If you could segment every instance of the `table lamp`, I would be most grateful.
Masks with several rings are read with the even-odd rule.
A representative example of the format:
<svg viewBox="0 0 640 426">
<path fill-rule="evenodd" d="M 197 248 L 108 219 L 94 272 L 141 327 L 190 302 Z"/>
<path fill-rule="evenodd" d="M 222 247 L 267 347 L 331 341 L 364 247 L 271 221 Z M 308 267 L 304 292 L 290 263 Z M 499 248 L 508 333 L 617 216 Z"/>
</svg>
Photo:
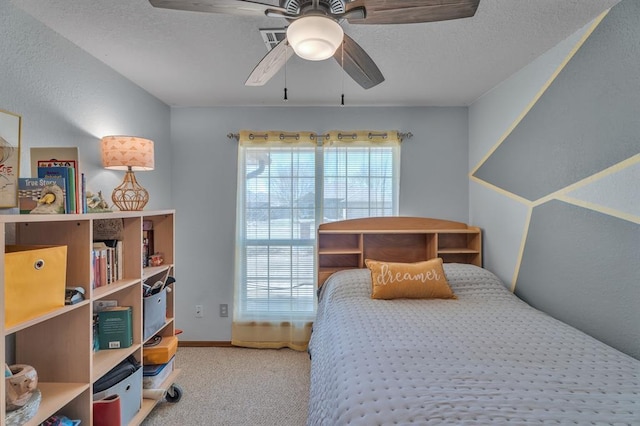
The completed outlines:
<svg viewBox="0 0 640 426">
<path fill-rule="evenodd" d="M 103 168 L 114 170 L 127 170 L 123 182 L 112 191 L 112 202 L 122 211 L 133 211 L 142 210 L 149 200 L 149 195 L 146 189 L 138 184 L 133 171 L 146 171 L 154 169 L 154 142 L 148 139 L 130 136 L 106 136 L 101 139 L 101 152 Z"/>
</svg>

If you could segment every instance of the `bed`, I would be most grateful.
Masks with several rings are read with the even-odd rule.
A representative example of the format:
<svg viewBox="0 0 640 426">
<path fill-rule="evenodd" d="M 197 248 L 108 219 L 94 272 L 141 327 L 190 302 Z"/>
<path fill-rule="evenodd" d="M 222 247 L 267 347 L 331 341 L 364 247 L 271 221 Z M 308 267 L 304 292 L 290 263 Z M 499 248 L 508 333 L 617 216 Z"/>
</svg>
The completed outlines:
<svg viewBox="0 0 640 426">
<path fill-rule="evenodd" d="M 309 346 L 311 361 L 311 380 L 308 425 L 479 424 L 596 424 L 640 425 L 640 362 L 531 307 L 512 294 L 494 274 L 473 263 L 444 263 L 442 271 L 455 298 L 413 299 L 372 299 L 372 274 L 362 258 L 362 265 L 351 265 L 330 275 L 319 289 L 318 311 Z M 422 255 L 428 259 L 433 253 L 428 250 Z"/>
</svg>

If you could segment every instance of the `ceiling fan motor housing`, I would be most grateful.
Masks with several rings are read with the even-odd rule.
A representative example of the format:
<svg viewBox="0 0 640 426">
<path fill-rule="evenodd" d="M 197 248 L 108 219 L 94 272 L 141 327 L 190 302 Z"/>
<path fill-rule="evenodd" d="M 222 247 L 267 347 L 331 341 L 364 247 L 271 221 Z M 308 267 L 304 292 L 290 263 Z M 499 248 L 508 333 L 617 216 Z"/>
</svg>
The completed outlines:
<svg viewBox="0 0 640 426">
<path fill-rule="evenodd" d="M 313 0 L 281 0 L 281 7 L 285 9 L 292 14 L 303 14 L 308 11 L 314 10 L 322 11 L 326 14 L 335 15 L 343 14 L 345 11 L 345 2 L 342 0 L 317 0 L 318 5 L 315 9 Z"/>
</svg>

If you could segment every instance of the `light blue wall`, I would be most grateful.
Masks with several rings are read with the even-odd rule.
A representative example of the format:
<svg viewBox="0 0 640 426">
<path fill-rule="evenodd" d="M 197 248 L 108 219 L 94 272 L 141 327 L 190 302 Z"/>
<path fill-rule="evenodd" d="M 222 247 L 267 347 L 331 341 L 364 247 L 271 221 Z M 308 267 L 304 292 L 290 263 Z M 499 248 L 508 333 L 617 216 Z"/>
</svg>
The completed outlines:
<svg viewBox="0 0 640 426">
<path fill-rule="evenodd" d="M 486 94 L 469 107 L 469 168 L 472 172 L 479 166 L 483 164 L 485 156 L 489 155 L 536 98 L 542 88 L 591 26 L 589 24 L 535 60 L 530 64 Z M 521 240 L 525 229 L 529 209 L 527 205 L 505 193 L 470 180 L 470 201 L 469 222 L 483 228 L 484 266 L 494 272 L 507 284 L 511 286 L 518 263 Z"/>
<path fill-rule="evenodd" d="M 468 172 L 476 169 L 538 92 L 586 29 L 569 38 L 468 108 L 291 108 L 281 107 L 172 109 L 7 2 L 0 2 L 0 108 L 23 115 L 21 176 L 29 174 L 29 146 L 79 146 L 82 166 L 89 178 L 89 189 L 109 192 L 122 178 L 121 174 L 101 169 L 97 144 L 101 136 L 112 133 L 141 135 L 156 142 L 156 170 L 136 175 L 151 194 L 150 209 L 177 208 L 177 271 L 179 278 L 177 297 L 177 322 L 185 340 L 230 341 L 230 322 L 216 316 L 219 303 L 232 304 L 236 178 L 236 143 L 225 136 L 242 128 L 323 131 L 334 129 L 397 129 L 415 134 L 403 144 L 400 205 L 402 215 L 430 216 L 467 222 L 484 228 L 485 266 L 498 273 L 508 285 L 517 281 L 517 287 L 535 303 L 540 294 L 535 282 L 517 278 L 523 253 L 536 249 L 539 239 L 532 237 L 520 251 L 529 223 L 530 205 L 475 179 L 468 182 Z M 637 200 L 637 192 L 629 186 L 638 181 L 638 163 L 565 194 L 592 206 L 602 205 L 627 215 L 621 218 L 591 210 L 576 217 L 607 224 L 623 220 L 629 223 L 628 216 L 637 217 L 637 208 L 629 207 L 629 200 Z M 634 337 L 597 324 L 617 325 L 609 307 L 606 312 L 595 312 L 577 324 L 615 346 L 624 347 Z M 638 285 L 615 287 L 615 298 L 638 305 Z M 619 23 L 608 27 L 616 36 L 640 38 L 637 28 Z M 565 295 L 579 293 L 582 288 L 563 279 L 559 285 Z M 195 319 L 192 314 L 195 303 L 205 305 L 205 319 Z M 536 270 L 536 263 L 545 261 L 534 253 L 522 270 Z M 594 245 L 614 258 L 619 248 Z M 548 216 L 542 208 L 534 218 L 536 226 L 544 225 L 538 218 Z M 570 214 L 585 208 L 569 203 Z M 593 288 L 586 295 L 597 301 Z M 626 9 L 633 0 L 621 2 Z M 632 83 L 624 88 L 638 91 Z M 583 327 L 585 320 L 596 325 Z M 554 211 L 565 210 L 550 204 Z M 630 316 L 619 324 L 629 324 Z"/>
<path fill-rule="evenodd" d="M 383 108 L 319 107 L 298 108 L 276 107 L 250 107 L 246 108 L 172 108 L 171 138 L 174 143 L 172 159 L 174 170 L 174 201 L 178 209 L 176 245 L 180 284 L 177 303 L 181 314 L 178 326 L 184 330 L 183 340 L 230 341 L 230 319 L 218 318 L 218 304 L 225 303 L 231 307 L 233 302 L 233 274 L 235 226 L 237 142 L 226 138 L 227 133 L 244 129 L 306 130 L 320 133 L 336 129 L 393 129 L 413 133 L 413 138 L 403 141 L 401 159 L 400 214 L 411 216 L 428 216 L 466 222 L 468 207 L 467 166 L 467 108 Z M 192 315 L 195 304 L 205 304 L 205 319 L 198 319 Z"/>
<path fill-rule="evenodd" d="M 136 174 L 139 182 L 150 191 L 149 209 L 171 208 L 170 117 L 170 108 L 102 63 L 8 2 L 2 0 L 0 7 L 0 108 L 22 116 L 22 143 L 20 169 L 20 177 L 30 177 L 29 148 L 37 146 L 79 146 L 80 166 L 88 179 L 88 188 L 94 192 L 101 190 L 109 201 L 111 190 L 122 181 L 123 173 L 104 170 L 100 163 L 99 142 L 101 137 L 110 134 L 136 135 L 152 139 L 155 144 L 155 171 Z"/>
<path fill-rule="evenodd" d="M 108 134 L 126 134 L 143 136 L 154 140 L 156 170 L 137 174 L 138 180 L 151 194 L 149 209 L 172 208 L 171 194 L 170 131 L 170 108 L 100 62 L 6 1 L 0 1 L 0 109 L 20 115 L 22 119 L 22 131 L 19 176 L 30 177 L 30 147 L 52 146 L 57 147 L 78 147 L 81 170 L 86 174 L 88 188 L 94 192 L 101 190 L 109 201 L 111 190 L 122 181 L 122 172 L 107 171 L 102 168 L 99 151 L 99 138 Z M 13 341 L 9 339 L 5 348 L 7 360 L 13 360 Z M 17 209 L 0 209 L 1 214 L 17 213 Z"/>
<path fill-rule="evenodd" d="M 591 29 L 587 26 L 490 92 L 469 108 L 470 148 L 470 222 L 485 229 L 485 267 L 495 271 L 514 288 L 516 294 L 532 305 L 635 357 L 640 358 L 640 219 L 637 212 L 640 195 L 640 123 L 637 118 L 640 114 L 640 1 L 624 0 L 610 11 L 581 45 L 576 43 Z M 580 47 L 573 56 L 569 55 L 575 45 Z"/>
<path fill-rule="evenodd" d="M 150 191 L 151 199 L 147 209 L 177 208 L 176 244 L 178 285 L 177 300 L 177 323 L 184 331 L 184 340 L 230 341 L 230 322 L 217 316 L 218 305 L 225 302 L 232 306 L 236 179 L 236 143 L 225 136 L 244 128 L 325 131 L 335 129 L 396 129 L 415 134 L 403 144 L 400 204 L 402 214 L 431 216 L 466 222 L 468 209 L 467 166 L 467 108 L 259 108 L 199 108 L 171 109 L 100 62 L 9 3 L 0 4 L 0 58 L 3 64 L 0 74 L 0 107 L 23 116 L 21 176 L 29 176 L 29 146 L 79 146 L 82 170 L 87 174 L 89 190 L 104 190 L 106 196 L 122 180 L 122 173 L 102 170 L 98 148 L 100 137 L 109 134 L 127 134 L 143 136 L 155 140 L 155 171 L 136 174 L 138 180 Z M 205 318 L 196 320 L 192 314 L 195 303 L 205 305 Z"/>
</svg>

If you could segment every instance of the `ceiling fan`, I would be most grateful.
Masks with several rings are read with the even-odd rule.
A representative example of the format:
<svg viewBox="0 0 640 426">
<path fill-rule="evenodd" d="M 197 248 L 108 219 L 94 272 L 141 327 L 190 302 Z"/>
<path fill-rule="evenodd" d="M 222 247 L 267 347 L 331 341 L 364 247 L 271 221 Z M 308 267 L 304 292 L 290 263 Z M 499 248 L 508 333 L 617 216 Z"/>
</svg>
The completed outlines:
<svg viewBox="0 0 640 426">
<path fill-rule="evenodd" d="M 188 11 L 283 18 L 290 22 L 284 39 L 265 55 L 252 72 L 244 84 L 250 86 L 260 86 L 269 81 L 294 53 L 307 60 L 324 60 L 332 56 L 352 79 L 365 89 L 373 87 L 384 81 L 384 77 L 370 56 L 350 37 L 345 33 L 339 23 L 345 20 L 350 24 L 402 24 L 440 21 L 470 17 L 475 14 L 480 0 L 279 0 L 279 6 L 246 0 L 148 0 L 153 7 Z"/>
</svg>

